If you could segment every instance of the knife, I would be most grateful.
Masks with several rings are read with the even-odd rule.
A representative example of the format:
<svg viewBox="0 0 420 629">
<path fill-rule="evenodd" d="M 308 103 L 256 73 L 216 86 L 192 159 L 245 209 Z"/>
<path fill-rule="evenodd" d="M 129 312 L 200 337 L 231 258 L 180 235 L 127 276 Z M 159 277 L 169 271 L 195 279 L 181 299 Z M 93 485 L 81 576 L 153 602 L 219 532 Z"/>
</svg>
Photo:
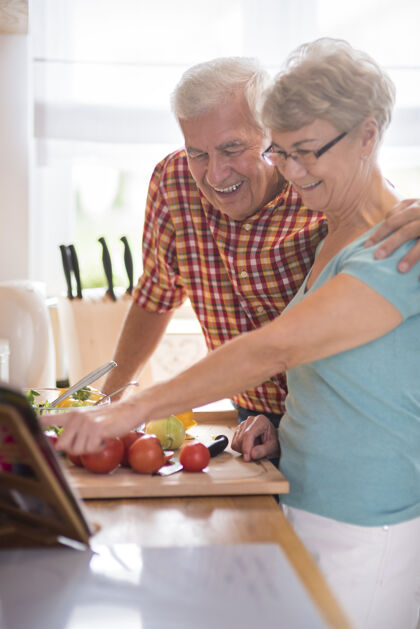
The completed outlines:
<svg viewBox="0 0 420 629">
<path fill-rule="evenodd" d="M 105 273 L 108 285 L 107 292 L 113 301 L 116 301 L 116 297 L 114 293 L 113 285 L 112 266 L 111 260 L 108 248 L 104 237 L 101 237 L 97 240 L 101 243 L 103 251 L 102 256 L 102 260 Z"/>
<path fill-rule="evenodd" d="M 66 245 L 63 244 L 59 246 L 61 254 L 63 267 L 67 288 L 67 295 L 68 299 L 72 300 L 73 298 L 72 290 L 71 271 L 71 262 L 68 249 Z"/>
<path fill-rule="evenodd" d="M 80 276 L 80 272 L 77 253 L 73 244 L 69 244 L 68 248 L 72 265 L 72 269 L 76 280 L 77 292 L 77 297 L 82 300 L 82 289 Z"/>
<path fill-rule="evenodd" d="M 120 238 L 124 245 L 124 261 L 127 274 L 129 282 L 129 285 L 127 289 L 127 294 L 131 294 L 133 290 L 133 261 L 131 252 L 129 244 L 125 235 Z"/>
<path fill-rule="evenodd" d="M 114 360 L 112 360 L 99 367 L 90 372 L 79 380 L 58 397 L 49 403 L 49 407 L 54 407 L 62 401 L 85 386 L 87 386 L 93 382 L 94 382 L 107 373 L 112 369 L 118 365 Z"/>
<path fill-rule="evenodd" d="M 228 444 L 228 440 L 227 436 L 223 435 L 219 435 L 207 446 L 211 457 L 216 456 L 225 450 Z M 164 476 L 168 476 L 180 471 L 183 469 L 183 465 L 179 461 L 176 456 L 172 464 L 165 465 L 159 469 L 156 475 Z"/>
</svg>

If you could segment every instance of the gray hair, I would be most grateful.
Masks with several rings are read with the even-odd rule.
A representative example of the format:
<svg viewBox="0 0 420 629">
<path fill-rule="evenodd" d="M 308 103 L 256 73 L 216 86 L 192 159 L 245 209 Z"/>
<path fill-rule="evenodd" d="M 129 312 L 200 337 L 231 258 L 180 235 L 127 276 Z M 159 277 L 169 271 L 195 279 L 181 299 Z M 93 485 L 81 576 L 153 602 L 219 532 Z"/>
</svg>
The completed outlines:
<svg viewBox="0 0 420 629">
<path fill-rule="evenodd" d="M 171 97 L 171 103 L 173 112 L 178 121 L 191 119 L 199 116 L 229 101 L 233 94 L 241 90 L 244 94 L 257 128 L 263 131 L 263 126 L 261 120 L 261 112 L 264 100 L 264 93 L 270 81 L 270 76 L 262 67 L 256 59 L 244 57 L 222 57 L 198 64 L 187 70 L 182 76 Z"/>
<path fill-rule="evenodd" d="M 395 87 L 390 78 L 368 54 L 355 49 L 347 41 L 330 38 L 322 38 L 310 43 L 301 45 L 289 56 L 282 71 L 275 77 L 273 85 L 268 91 L 262 114 L 263 121 L 271 129 L 279 131 L 289 131 L 296 130 L 320 118 L 330 122 L 339 130 L 348 131 L 355 127 L 370 115 L 377 121 L 379 141 L 390 122 L 395 99 Z"/>
</svg>

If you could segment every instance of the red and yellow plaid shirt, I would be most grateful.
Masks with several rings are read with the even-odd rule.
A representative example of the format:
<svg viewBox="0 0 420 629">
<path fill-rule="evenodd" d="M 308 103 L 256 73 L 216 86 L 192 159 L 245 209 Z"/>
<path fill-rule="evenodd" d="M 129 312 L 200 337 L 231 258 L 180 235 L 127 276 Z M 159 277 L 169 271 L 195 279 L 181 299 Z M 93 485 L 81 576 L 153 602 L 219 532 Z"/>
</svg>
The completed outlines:
<svg viewBox="0 0 420 629">
<path fill-rule="evenodd" d="M 254 215 L 243 221 L 235 221 L 213 207 L 200 192 L 190 174 L 185 153 L 180 150 L 161 161 L 154 170 L 149 188 L 143 237 L 143 256 L 144 270 L 135 292 L 136 302 L 149 311 L 164 312 L 176 309 L 188 297 L 201 325 L 208 348 L 213 349 L 235 336 L 262 326 L 279 315 L 297 291 L 312 264 L 316 246 L 326 234 L 326 223 L 320 213 L 312 212 L 303 207 L 300 196 L 287 184 L 276 198 Z M 243 407 L 263 412 L 283 413 L 286 390 L 285 374 L 278 374 L 254 389 L 242 392 L 233 398 L 234 402 Z"/>
</svg>

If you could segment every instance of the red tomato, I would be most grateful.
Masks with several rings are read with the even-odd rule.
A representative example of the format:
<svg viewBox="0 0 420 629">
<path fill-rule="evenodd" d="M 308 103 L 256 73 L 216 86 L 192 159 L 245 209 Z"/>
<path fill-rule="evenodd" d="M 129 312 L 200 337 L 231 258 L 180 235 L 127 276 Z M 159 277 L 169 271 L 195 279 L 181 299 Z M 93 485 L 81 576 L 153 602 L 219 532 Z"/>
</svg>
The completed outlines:
<svg viewBox="0 0 420 629">
<path fill-rule="evenodd" d="M 124 447 L 120 438 L 116 437 L 116 438 L 107 439 L 105 447 L 99 452 L 85 454 L 81 455 L 81 460 L 85 468 L 94 473 L 107 473 L 116 469 L 121 462 L 124 452 Z"/>
<path fill-rule="evenodd" d="M 179 461 L 183 466 L 184 470 L 190 472 L 200 472 L 207 466 L 210 460 L 210 454 L 208 448 L 203 444 L 198 442 L 196 443 L 189 443 L 183 446 L 179 457 Z"/>
<path fill-rule="evenodd" d="M 145 434 L 144 432 L 140 431 L 131 431 L 125 435 L 121 437 L 124 447 L 124 453 L 123 458 L 120 464 L 125 467 L 129 467 L 130 466 L 128 458 L 128 451 L 131 444 L 141 436 Z"/>
<path fill-rule="evenodd" d="M 128 455 L 129 463 L 132 469 L 136 472 L 144 474 L 152 474 L 156 472 L 165 464 L 166 460 L 160 441 L 155 435 L 146 434 L 135 440 L 129 448 Z"/>
<path fill-rule="evenodd" d="M 79 467 L 83 467 L 83 462 L 82 464 L 81 456 L 77 455 L 73 455 L 69 453 L 67 453 L 67 457 L 74 465 Z"/>
</svg>

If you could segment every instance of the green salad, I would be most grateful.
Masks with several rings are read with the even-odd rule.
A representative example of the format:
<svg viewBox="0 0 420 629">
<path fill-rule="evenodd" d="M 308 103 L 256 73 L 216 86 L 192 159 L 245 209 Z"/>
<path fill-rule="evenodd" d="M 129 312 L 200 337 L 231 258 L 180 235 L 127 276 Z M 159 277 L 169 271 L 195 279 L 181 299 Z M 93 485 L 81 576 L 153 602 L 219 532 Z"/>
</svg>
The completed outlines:
<svg viewBox="0 0 420 629">
<path fill-rule="evenodd" d="M 85 386 L 56 406 L 52 406 L 50 401 L 41 401 L 38 399 L 42 397 L 40 390 L 32 389 L 28 390 L 25 395 L 29 403 L 36 413 L 40 415 L 46 413 L 56 413 L 61 411 L 65 411 L 73 407 L 79 407 L 91 405 L 98 399 L 98 391 L 88 386 Z M 55 431 L 59 436 L 63 429 L 63 428 L 55 425 L 43 426 L 44 431 L 50 430 Z M 59 390 L 52 390 L 54 393 L 54 398 L 65 392 L 65 389 Z"/>
</svg>

